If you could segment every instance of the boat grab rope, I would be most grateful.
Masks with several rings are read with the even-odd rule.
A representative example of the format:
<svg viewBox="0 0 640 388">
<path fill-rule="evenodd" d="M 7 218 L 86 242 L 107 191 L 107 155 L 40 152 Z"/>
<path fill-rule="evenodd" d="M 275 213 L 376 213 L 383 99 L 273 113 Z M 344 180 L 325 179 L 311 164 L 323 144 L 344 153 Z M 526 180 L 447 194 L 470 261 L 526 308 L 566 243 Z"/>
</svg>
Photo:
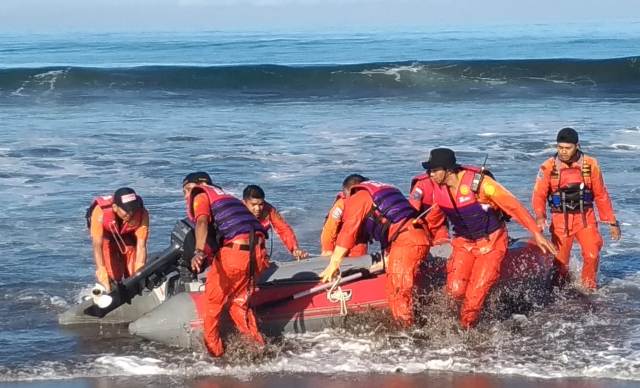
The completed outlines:
<svg viewBox="0 0 640 388">
<path fill-rule="evenodd" d="M 340 316 L 346 316 L 348 312 L 347 303 L 352 297 L 352 290 L 344 290 L 340 287 L 340 283 L 342 279 L 341 275 L 339 274 L 329 290 L 327 292 L 327 298 L 330 302 L 335 303 L 340 303 Z"/>
</svg>

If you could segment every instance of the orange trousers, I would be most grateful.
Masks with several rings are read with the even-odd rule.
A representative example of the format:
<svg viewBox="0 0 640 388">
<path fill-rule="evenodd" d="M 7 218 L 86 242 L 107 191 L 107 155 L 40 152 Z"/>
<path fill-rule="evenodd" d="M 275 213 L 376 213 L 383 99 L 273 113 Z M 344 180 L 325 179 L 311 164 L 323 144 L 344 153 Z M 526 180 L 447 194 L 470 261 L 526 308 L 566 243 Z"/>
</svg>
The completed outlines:
<svg viewBox="0 0 640 388">
<path fill-rule="evenodd" d="M 587 223 L 586 228 L 581 214 L 568 214 L 568 236 L 565 227 L 565 218 L 563 214 L 559 213 L 552 213 L 552 220 L 550 230 L 552 234 L 552 241 L 558 248 L 558 253 L 555 259 L 561 279 L 567 279 L 569 272 L 569 264 L 573 243 L 576 238 L 580 246 L 583 259 L 583 265 L 581 273 L 581 280 L 582 284 L 585 288 L 594 289 L 597 287 L 597 276 L 600 254 L 603 244 L 602 237 L 598 229 L 597 222 L 591 208 L 586 215 Z"/>
<path fill-rule="evenodd" d="M 489 235 L 487 239 L 472 241 L 457 237 L 452 240 L 453 252 L 447 263 L 447 291 L 451 297 L 462 302 L 460 313 L 460 322 L 463 327 L 470 328 L 477 324 L 484 302 L 491 289 L 500 277 L 501 265 L 508 248 L 508 234 L 506 228 L 502 228 Z"/>
<path fill-rule="evenodd" d="M 122 253 L 115 242 L 108 239 L 103 239 L 102 249 L 104 265 L 108 275 L 111 280 L 118 281 L 131 276 L 135 272 L 136 250 L 136 245 L 125 245 L 125 253 Z"/>
<path fill-rule="evenodd" d="M 412 228 L 399 234 L 397 239 L 391 244 L 388 259 L 386 290 L 387 298 L 392 315 L 402 326 L 407 327 L 414 323 L 413 303 L 414 281 L 420 262 L 425 259 L 429 252 L 429 246 L 428 239 L 422 228 L 416 229 Z"/>
<path fill-rule="evenodd" d="M 264 344 L 264 340 L 258 329 L 254 313 L 249 307 L 249 298 L 253 292 L 253 287 L 250 283 L 249 270 L 249 252 L 223 246 L 215 257 L 207 276 L 205 293 L 206 303 L 204 318 L 204 342 L 211 356 L 219 357 L 225 352 L 220 334 L 220 318 L 224 307 L 229 303 L 229 315 L 239 332 L 260 344 Z M 258 263 L 263 262 L 266 255 L 265 249 L 257 248 L 256 259 Z"/>
</svg>

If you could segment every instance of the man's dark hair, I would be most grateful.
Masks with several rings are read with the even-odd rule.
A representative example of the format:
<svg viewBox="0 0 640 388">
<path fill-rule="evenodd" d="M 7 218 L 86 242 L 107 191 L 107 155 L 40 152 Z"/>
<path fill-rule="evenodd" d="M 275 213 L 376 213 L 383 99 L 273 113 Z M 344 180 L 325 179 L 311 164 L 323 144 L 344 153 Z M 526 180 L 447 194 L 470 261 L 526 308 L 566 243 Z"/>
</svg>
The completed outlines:
<svg viewBox="0 0 640 388">
<path fill-rule="evenodd" d="M 192 183 L 201 184 L 199 183 L 204 183 L 208 185 L 212 185 L 212 180 L 209 174 L 205 172 L 201 171 L 197 171 L 199 172 L 193 172 L 186 175 L 182 182 L 182 186 L 185 186 L 187 184 Z"/>
<path fill-rule="evenodd" d="M 253 199 L 265 199 L 265 193 L 263 189 L 259 186 L 257 185 L 248 185 L 243 191 L 243 198 L 244 200 Z"/>
<path fill-rule="evenodd" d="M 568 127 L 567 127 L 560 130 L 557 135 L 557 143 L 563 143 L 578 144 L 579 140 L 579 136 L 576 130 L 572 128 Z"/>
<path fill-rule="evenodd" d="M 369 179 L 359 174 L 352 174 L 350 175 L 349 175 L 343 180 L 342 187 L 346 189 L 358 184 L 359 184 L 368 180 Z"/>
</svg>

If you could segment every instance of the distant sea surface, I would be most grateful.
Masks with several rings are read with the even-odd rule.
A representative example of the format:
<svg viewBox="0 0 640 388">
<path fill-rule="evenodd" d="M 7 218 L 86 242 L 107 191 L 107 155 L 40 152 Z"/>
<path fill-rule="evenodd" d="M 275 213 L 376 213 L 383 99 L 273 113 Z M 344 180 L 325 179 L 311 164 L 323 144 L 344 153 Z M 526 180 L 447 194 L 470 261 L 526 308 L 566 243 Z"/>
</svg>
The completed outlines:
<svg viewBox="0 0 640 388">
<path fill-rule="evenodd" d="M 373 386 L 397 384 L 425 386 L 429 380 L 449 384 L 559 385 L 572 383 L 629 386 L 640 384 L 640 234 L 637 230 L 640 208 L 640 23 L 471 27 L 359 32 L 232 32 L 105 34 L 0 34 L 0 234 L 0 384 L 73 385 L 217 384 L 258 385 L 350 386 L 351 380 Z M 486 317 L 478 328 L 466 334 L 456 329 L 455 317 L 437 311 L 440 327 L 424 327 L 421 341 L 409 334 L 369 335 L 337 330 L 286 337 L 283 350 L 263 359 L 238 364 L 131 338 L 108 339 L 81 336 L 58 328 L 56 315 L 82 299 L 94 282 L 94 266 L 83 214 L 92 198 L 126 185 L 137 189 L 151 213 L 150 251 L 165 248 L 173 223 L 185 214 L 179 183 L 184 175 L 193 170 L 208 170 L 218 184 L 238 195 L 246 184 L 259 184 L 294 228 L 303 247 L 318 254 L 320 227 L 344 176 L 355 172 L 396 185 L 408 194 L 410 178 L 421 172 L 420 163 L 432 147 L 445 146 L 455 149 L 463 163 L 480 164 L 488 153 L 488 164 L 502 183 L 528 205 L 538 166 L 553 153 L 556 131 L 570 125 L 579 131 L 584 152 L 598 157 L 623 230 L 623 240 L 611 243 L 606 225 L 599 277 L 601 289 L 587 299 L 563 294 L 554 303 L 505 320 Z M 274 258 L 291 260 L 279 242 L 274 243 Z M 571 264 L 577 275 L 581 264 L 577 249 Z M 514 223 L 510 224 L 512 236 L 526 234 Z"/>
</svg>

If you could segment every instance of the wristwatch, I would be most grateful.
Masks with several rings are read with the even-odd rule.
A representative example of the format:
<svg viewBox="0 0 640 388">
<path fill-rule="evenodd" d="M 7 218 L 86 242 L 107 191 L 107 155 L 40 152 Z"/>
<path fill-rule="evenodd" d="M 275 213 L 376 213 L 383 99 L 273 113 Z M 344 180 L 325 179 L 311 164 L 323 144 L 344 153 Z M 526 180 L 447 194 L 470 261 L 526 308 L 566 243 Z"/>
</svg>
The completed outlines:
<svg viewBox="0 0 640 388">
<path fill-rule="evenodd" d="M 620 226 L 620 225 L 619 221 L 616 220 L 615 222 L 611 223 L 610 222 L 610 226 L 619 228 Z"/>
</svg>

